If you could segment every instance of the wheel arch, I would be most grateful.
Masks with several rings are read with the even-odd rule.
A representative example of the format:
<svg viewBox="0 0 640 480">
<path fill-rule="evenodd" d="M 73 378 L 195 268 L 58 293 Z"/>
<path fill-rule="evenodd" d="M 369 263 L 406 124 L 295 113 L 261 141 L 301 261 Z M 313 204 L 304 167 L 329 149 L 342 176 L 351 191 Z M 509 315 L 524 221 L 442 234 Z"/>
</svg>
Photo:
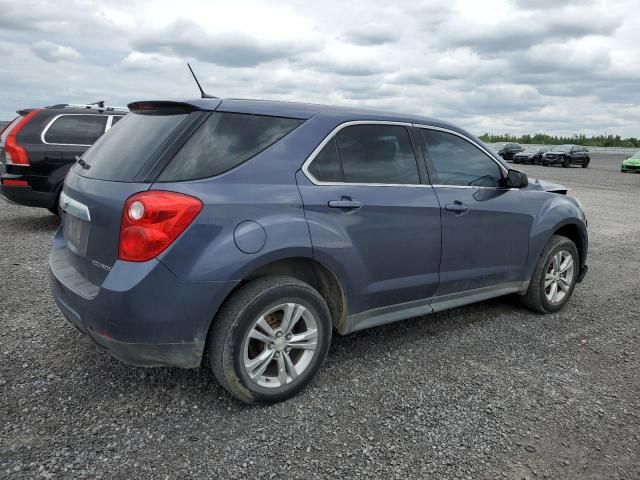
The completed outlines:
<svg viewBox="0 0 640 480">
<path fill-rule="evenodd" d="M 556 228 L 552 235 L 557 235 L 565 237 L 571 240 L 576 246 L 578 250 L 580 263 L 581 268 L 586 262 L 588 243 L 586 232 L 586 229 L 580 227 L 579 223 L 567 223 L 557 228 Z"/>
<path fill-rule="evenodd" d="M 318 291 L 327 304 L 334 329 L 343 335 L 346 331 L 347 301 L 344 287 L 337 274 L 330 268 L 313 257 L 304 255 L 305 252 L 290 252 L 289 256 L 278 256 L 272 257 L 265 261 L 255 262 L 247 266 L 236 276 L 238 283 L 225 297 L 221 305 L 228 300 L 239 287 L 255 279 L 270 276 L 286 276 L 295 278 L 308 284 Z M 215 314 L 210 324 L 215 323 Z"/>
<path fill-rule="evenodd" d="M 588 236 L 586 220 L 582 211 L 577 203 L 569 197 L 554 193 L 539 211 L 532 226 L 529 249 L 529 254 L 525 278 L 530 279 L 541 254 L 553 235 L 560 235 L 573 241 L 579 252 L 579 262 L 581 271 L 586 264 L 588 252 Z"/>
</svg>

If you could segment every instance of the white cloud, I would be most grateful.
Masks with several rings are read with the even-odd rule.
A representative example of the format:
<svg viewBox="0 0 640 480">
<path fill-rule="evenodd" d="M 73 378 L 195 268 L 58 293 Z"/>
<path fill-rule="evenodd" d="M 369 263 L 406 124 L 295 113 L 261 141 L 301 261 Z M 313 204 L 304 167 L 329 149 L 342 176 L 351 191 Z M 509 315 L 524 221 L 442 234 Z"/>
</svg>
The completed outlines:
<svg viewBox="0 0 640 480">
<path fill-rule="evenodd" d="M 71 61 L 79 59 L 81 55 L 77 50 L 72 47 L 59 45 L 52 42 L 43 40 L 34 43 L 31 48 L 32 52 L 41 59 L 48 62 Z"/>
<path fill-rule="evenodd" d="M 201 0 L 154 0 L 102 2 L 98 0 L 0 0 L 0 49 L 2 53 L 0 119 L 12 117 L 15 109 L 64 102 L 76 103 L 103 99 L 118 105 L 145 98 L 196 96 L 197 92 L 185 63 L 191 61 L 207 91 L 222 97 L 245 97 L 341 104 L 424 114 L 452 121 L 474 132 L 616 133 L 637 137 L 640 125 L 640 21 L 634 0 L 570 0 L 561 3 L 548 0 L 453 0 L 444 6 L 440 0 L 408 1 L 367 0 L 308 2 L 304 0 L 275 1 L 241 0 L 220 3 Z M 42 60 L 48 62 L 44 75 Z"/>
</svg>

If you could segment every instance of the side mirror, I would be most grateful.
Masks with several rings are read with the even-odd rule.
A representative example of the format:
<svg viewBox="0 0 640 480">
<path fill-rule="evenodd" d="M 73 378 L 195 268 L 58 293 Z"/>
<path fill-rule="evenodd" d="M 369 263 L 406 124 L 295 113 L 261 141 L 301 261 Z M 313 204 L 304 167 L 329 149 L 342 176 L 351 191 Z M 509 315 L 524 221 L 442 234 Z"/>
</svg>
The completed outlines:
<svg viewBox="0 0 640 480">
<path fill-rule="evenodd" d="M 505 187 L 510 188 L 524 188 L 528 186 L 528 176 L 523 172 L 513 169 L 509 169 L 506 177 L 504 180 Z"/>
</svg>

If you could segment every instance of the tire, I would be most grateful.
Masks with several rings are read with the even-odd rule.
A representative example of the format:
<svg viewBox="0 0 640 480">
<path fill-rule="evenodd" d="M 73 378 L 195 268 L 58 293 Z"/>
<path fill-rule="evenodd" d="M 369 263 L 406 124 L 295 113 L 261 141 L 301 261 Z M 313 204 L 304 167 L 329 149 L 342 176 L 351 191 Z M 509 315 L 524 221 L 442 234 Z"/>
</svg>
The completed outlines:
<svg viewBox="0 0 640 480">
<path fill-rule="evenodd" d="M 569 168 L 571 164 L 571 159 L 568 157 L 564 157 L 562 161 L 562 167 L 565 168 Z"/>
<path fill-rule="evenodd" d="M 59 203 L 60 199 L 60 195 L 61 189 L 56 196 L 56 198 L 55 205 L 52 207 L 48 207 L 47 210 L 53 214 L 59 217 L 61 216 L 61 213 Z"/>
<path fill-rule="evenodd" d="M 527 292 L 520 298 L 524 306 L 534 311 L 542 313 L 552 313 L 561 310 L 570 299 L 577 281 L 579 270 L 579 254 L 576 246 L 570 239 L 555 234 L 549 241 L 541 254 L 533 274 Z M 556 282 L 556 290 L 565 294 L 560 298 L 554 298 L 550 295 L 553 291 L 553 284 L 545 286 L 545 282 L 550 279 L 546 275 L 556 275 L 550 270 L 555 268 L 555 256 L 561 254 L 562 263 L 571 255 L 571 267 L 566 267 L 565 274 L 559 273 Z M 566 291 L 559 287 L 560 283 L 566 286 Z M 560 279 L 565 278 L 566 282 Z"/>
<path fill-rule="evenodd" d="M 306 283 L 290 277 L 264 277 L 252 281 L 242 286 L 227 299 L 216 316 L 208 341 L 208 360 L 215 376 L 221 385 L 237 399 L 250 404 L 265 404 L 278 402 L 293 397 L 313 379 L 327 355 L 331 339 L 332 323 L 327 305 L 318 292 Z M 280 326 L 289 305 L 296 305 L 289 312 L 300 314 L 299 319 L 293 326 L 292 335 L 280 335 Z M 313 337 L 308 341 L 289 342 L 290 338 L 301 337 L 308 332 L 313 332 L 315 326 L 315 351 L 311 348 Z M 250 333 L 262 338 L 249 338 Z M 257 361 L 256 366 L 251 366 L 251 361 Z M 299 307 L 305 307 L 301 314 Z M 285 373 L 280 375 L 281 368 Z"/>
<path fill-rule="evenodd" d="M 541 161 L 541 165 L 545 167 L 548 167 L 549 166 L 548 162 L 544 161 Z"/>
<path fill-rule="evenodd" d="M 590 162 L 590 158 L 586 158 L 582 163 L 582 168 L 588 168 Z"/>
</svg>

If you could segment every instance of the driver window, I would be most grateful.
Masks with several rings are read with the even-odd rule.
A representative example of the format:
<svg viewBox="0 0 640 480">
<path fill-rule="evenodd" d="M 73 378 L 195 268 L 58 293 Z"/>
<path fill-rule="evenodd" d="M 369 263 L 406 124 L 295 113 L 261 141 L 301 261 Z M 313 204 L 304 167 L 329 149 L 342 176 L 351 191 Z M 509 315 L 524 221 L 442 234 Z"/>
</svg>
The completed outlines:
<svg viewBox="0 0 640 480">
<path fill-rule="evenodd" d="M 420 129 L 429 153 L 427 160 L 429 164 L 431 183 L 441 185 L 492 187 L 499 187 L 502 179 L 502 174 L 496 162 L 483 152 L 469 142 L 453 134 L 430 129 Z"/>
</svg>

